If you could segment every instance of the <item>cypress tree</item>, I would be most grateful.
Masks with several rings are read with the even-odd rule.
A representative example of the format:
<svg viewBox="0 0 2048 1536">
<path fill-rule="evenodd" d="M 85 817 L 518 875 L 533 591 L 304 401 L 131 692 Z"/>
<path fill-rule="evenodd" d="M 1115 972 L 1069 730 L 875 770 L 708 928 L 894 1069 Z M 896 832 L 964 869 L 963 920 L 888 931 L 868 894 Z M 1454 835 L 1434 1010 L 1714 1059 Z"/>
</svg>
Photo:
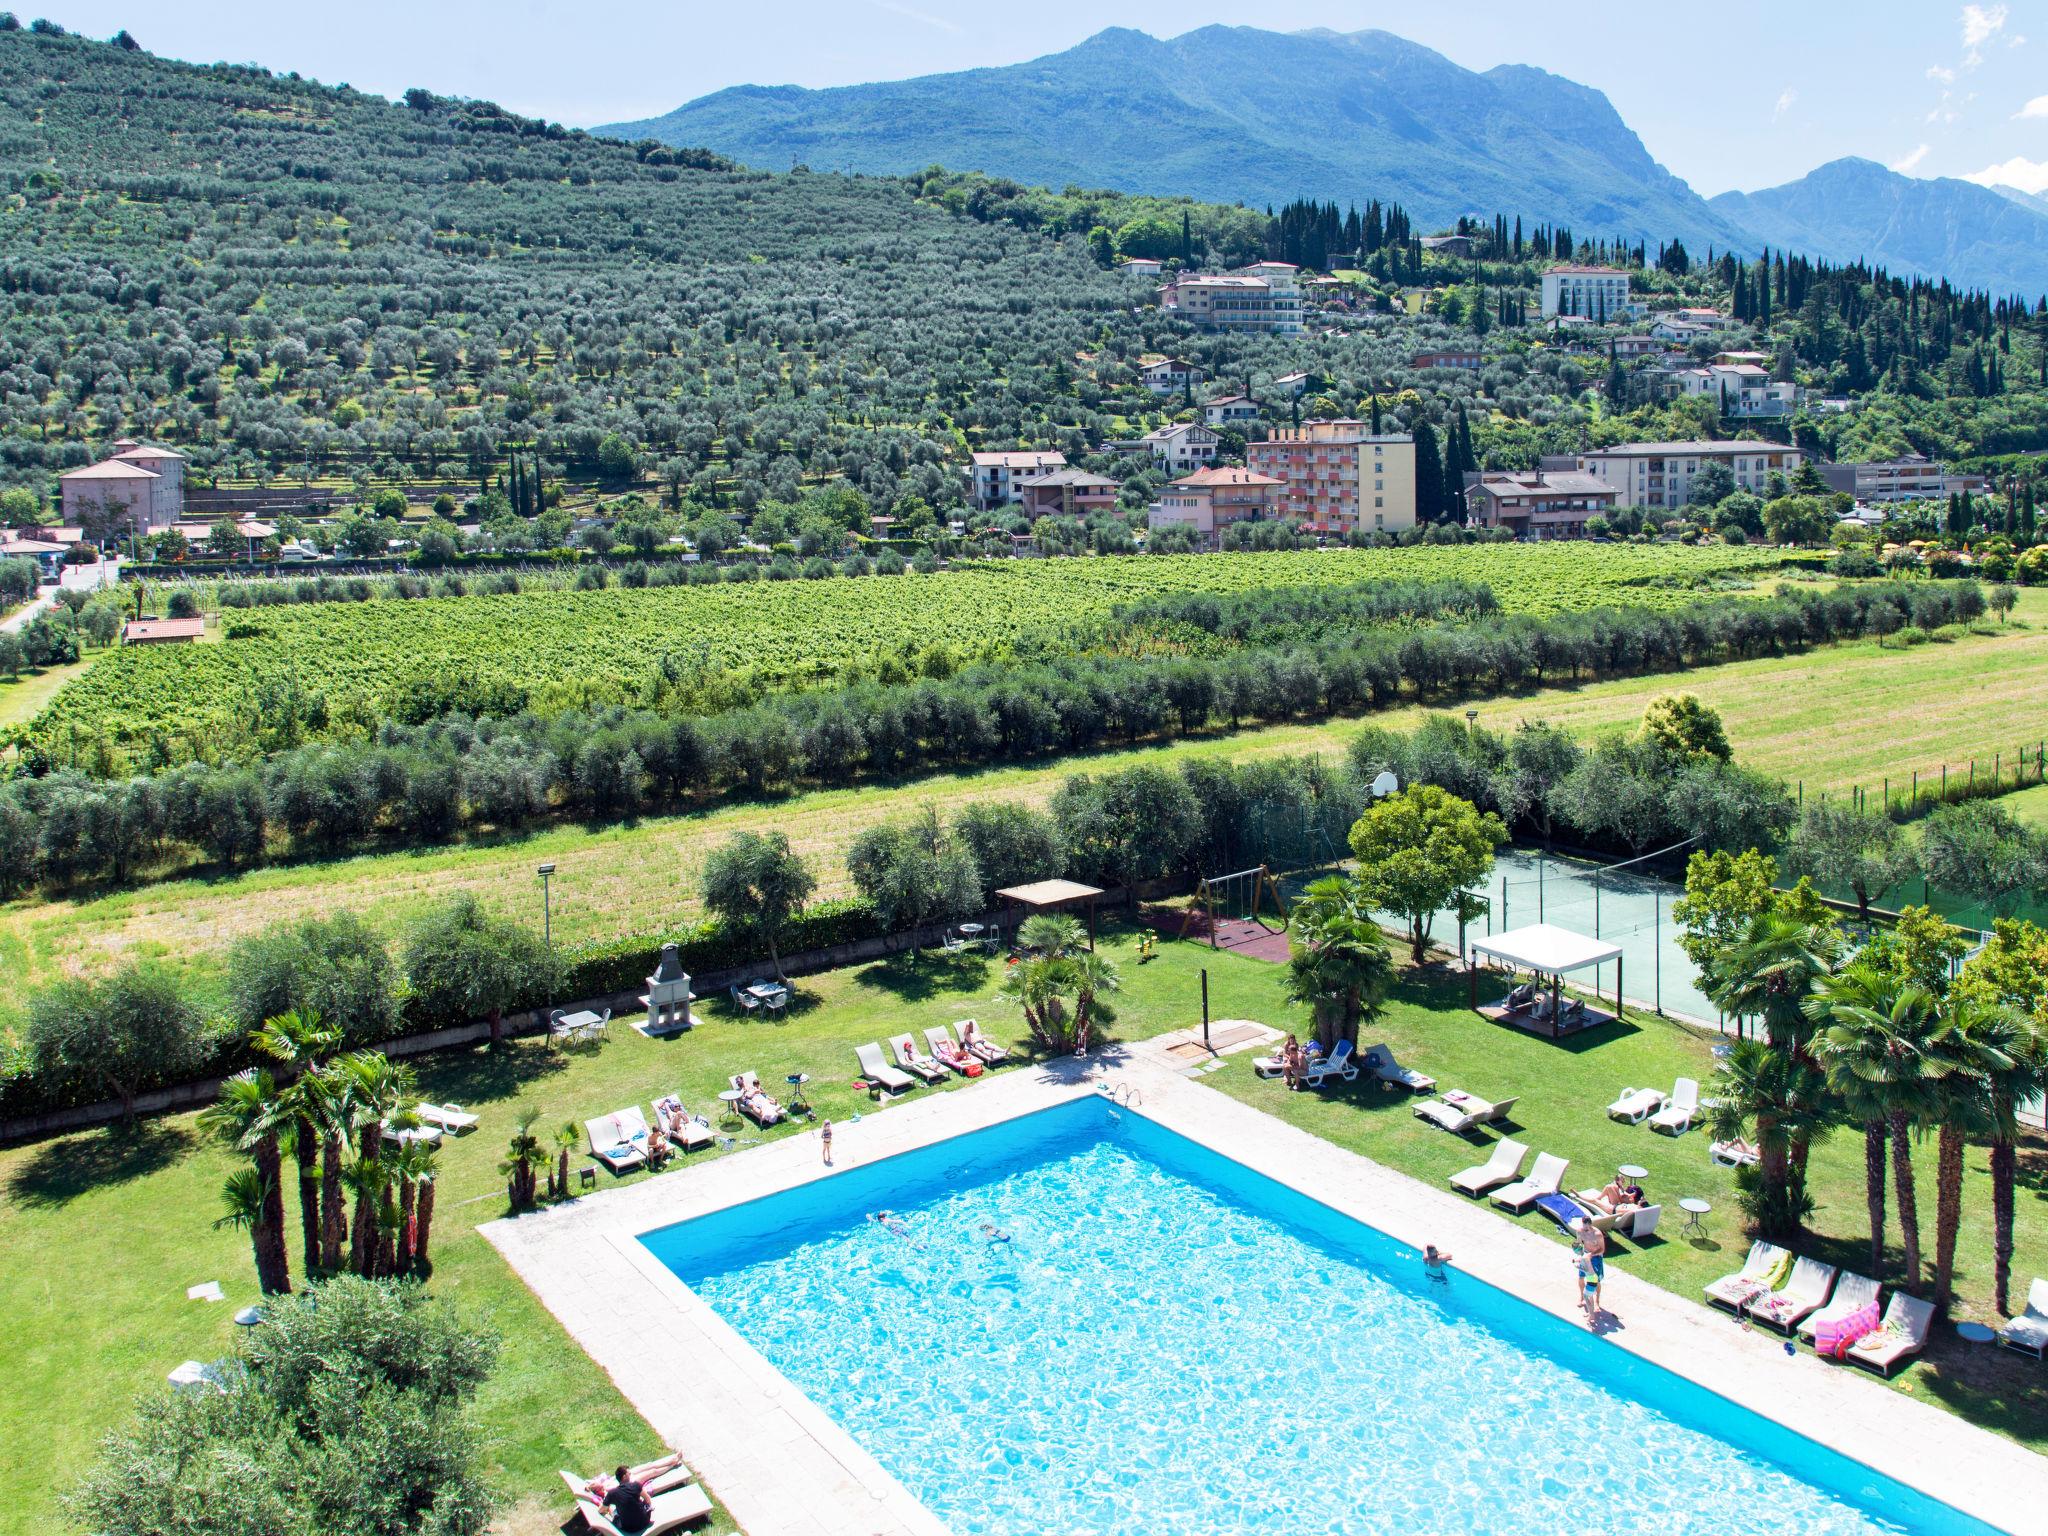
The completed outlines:
<svg viewBox="0 0 2048 1536">
<path fill-rule="evenodd" d="M 1442 500 L 1444 483 L 1443 464 L 1439 452 L 1436 434 L 1427 421 L 1418 420 L 1413 429 L 1416 489 L 1416 514 L 1418 522 L 1431 523 L 1441 521 L 1443 514 Z"/>
</svg>

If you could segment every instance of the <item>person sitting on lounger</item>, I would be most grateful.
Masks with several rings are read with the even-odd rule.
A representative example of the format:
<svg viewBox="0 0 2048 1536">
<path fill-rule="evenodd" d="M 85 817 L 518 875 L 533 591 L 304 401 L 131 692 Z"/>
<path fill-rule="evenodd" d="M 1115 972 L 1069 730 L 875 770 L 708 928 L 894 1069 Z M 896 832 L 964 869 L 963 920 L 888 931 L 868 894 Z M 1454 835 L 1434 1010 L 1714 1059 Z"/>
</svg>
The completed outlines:
<svg viewBox="0 0 2048 1536">
<path fill-rule="evenodd" d="M 1630 1215 L 1640 1208 L 1642 1193 L 1639 1188 L 1623 1182 L 1618 1174 L 1600 1190 L 1592 1203 L 1611 1215 L 1618 1217 Z"/>
<path fill-rule="evenodd" d="M 1716 1149 L 1728 1155 L 1732 1155 L 1747 1160 L 1760 1160 L 1760 1149 L 1745 1138 L 1739 1136 L 1730 1140 L 1724 1141 L 1716 1144 Z"/>
<path fill-rule="evenodd" d="M 648 1530 L 653 1521 L 653 1510 L 641 1484 L 631 1478 L 628 1468 L 622 1465 L 616 1469 L 614 1486 L 603 1496 L 601 1507 L 608 1511 L 613 1524 L 629 1536 Z"/>
<path fill-rule="evenodd" d="M 1290 1089 L 1298 1088 L 1305 1069 L 1304 1052 L 1294 1035 L 1290 1033 L 1286 1038 L 1280 1053 L 1284 1086 Z"/>
</svg>

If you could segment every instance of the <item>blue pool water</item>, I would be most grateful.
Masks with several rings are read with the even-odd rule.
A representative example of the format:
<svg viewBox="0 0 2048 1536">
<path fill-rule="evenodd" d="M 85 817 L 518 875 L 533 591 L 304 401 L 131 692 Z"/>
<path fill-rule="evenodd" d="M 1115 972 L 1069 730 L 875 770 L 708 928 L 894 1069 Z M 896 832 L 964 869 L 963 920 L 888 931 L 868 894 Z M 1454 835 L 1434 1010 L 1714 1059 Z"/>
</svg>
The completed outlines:
<svg viewBox="0 0 2048 1536">
<path fill-rule="evenodd" d="M 1087 1099 L 643 1236 L 648 1248 L 962 1536 L 1159 1536 L 1163 1533 L 1512 1532 L 1522 1536 L 1638 1529 L 1670 1533 L 1987 1533 L 1990 1528 L 1469 1277 L 1428 1281 L 1413 1250 L 1130 1112 Z"/>
</svg>

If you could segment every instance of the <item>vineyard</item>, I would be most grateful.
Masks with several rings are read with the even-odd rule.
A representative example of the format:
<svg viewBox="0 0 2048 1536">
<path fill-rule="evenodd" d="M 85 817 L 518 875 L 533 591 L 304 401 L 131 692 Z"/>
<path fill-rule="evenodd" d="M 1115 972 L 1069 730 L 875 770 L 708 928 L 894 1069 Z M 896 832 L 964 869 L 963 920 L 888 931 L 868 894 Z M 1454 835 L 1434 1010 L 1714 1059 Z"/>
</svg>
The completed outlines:
<svg viewBox="0 0 2048 1536">
<path fill-rule="evenodd" d="M 544 591 L 229 611 L 213 644 L 118 649 L 99 660 L 30 725 L 30 738 L 75 761 L 83 741 L 129 755 L 150 739 L 206 741 L 208 758 L 248 745 L 289 745 L 256 733 L 287 717 L 314 735 L 371 728 L 382 719 L 424 720 L 452 711 L 490 716 L 608 702 L 656 705 L 669 698 L 734 703 L 760 692 L 1079 646 L 1098 634 L 1118 605 L 1170 592 L 1234 592 L 1282 586 L 1457 578 L 1489 584 L 1504 611 L 1544 614 L 1614 603 L 1665 609 L 1699 597 L 1702 586 L 1767 576 L 1781 556 L 1743 547 L 1492 545 L 1387 550 L 994 562 L 932 575 L 582 591 Z"/>
</svg>

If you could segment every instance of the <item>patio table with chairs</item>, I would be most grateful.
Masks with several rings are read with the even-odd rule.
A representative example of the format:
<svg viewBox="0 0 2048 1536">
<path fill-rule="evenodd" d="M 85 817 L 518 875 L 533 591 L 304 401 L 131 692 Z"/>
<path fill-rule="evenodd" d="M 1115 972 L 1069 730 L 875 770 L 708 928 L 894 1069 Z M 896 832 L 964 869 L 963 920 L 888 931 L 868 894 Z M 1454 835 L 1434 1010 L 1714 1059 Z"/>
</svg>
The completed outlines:
<svg viewBox="0 0 2048 1536">
<path fill-rule="evenodd" d="M 550 1014 L 549 1039 L 550 1045 L 603 1040 L 607 1035 L 612 1011 L 608 1008 L 599 1013 L 588 1010 L 568 1011 L 557 1009 Z"/>
</svg>

